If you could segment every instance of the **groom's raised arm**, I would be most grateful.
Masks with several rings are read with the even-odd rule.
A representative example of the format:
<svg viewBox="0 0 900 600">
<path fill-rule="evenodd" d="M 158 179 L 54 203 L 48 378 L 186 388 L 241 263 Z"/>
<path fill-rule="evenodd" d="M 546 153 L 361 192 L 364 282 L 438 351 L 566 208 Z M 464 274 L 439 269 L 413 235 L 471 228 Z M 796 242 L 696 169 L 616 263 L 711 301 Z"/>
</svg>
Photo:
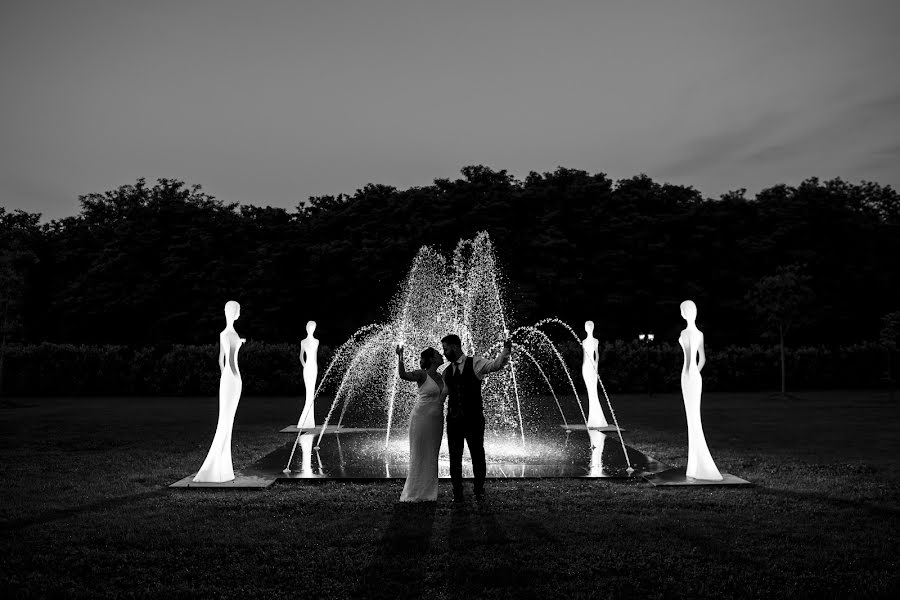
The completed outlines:
<svg viewBox="0 0 900 600">
<path fill-rule="evenodd" d="M 509 362 L 511 354 L 511 342 L 507 341 L 504 345 L 497 357 L 491 360 L 480 357 L 473 357 L 473 367 L 476 375 L 479 379 L 490 373 L 498 371 L 504 368 Z"/>
</svg>

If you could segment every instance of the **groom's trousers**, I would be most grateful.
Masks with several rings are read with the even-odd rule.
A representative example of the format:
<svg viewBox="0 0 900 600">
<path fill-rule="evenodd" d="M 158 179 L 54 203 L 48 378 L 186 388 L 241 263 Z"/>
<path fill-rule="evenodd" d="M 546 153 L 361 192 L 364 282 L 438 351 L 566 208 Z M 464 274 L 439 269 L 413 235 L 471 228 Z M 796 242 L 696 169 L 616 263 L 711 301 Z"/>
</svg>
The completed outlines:
<svg viewBox="0 0 900 600">
<path fill-rule="evenodd" d="M 474 493 L 479 494 L 483 493 L 486 474 L 486 461 L 484 447 L 484 440 L 485 420 L 481 414 L 473 419 L 447 419 L 447 433 L 450 464 L 450 474 L 454 495 L 462 494 L 462 459 L 464 443 L 468 446 L 473 467 L 474 483 Z"/>
</svg>

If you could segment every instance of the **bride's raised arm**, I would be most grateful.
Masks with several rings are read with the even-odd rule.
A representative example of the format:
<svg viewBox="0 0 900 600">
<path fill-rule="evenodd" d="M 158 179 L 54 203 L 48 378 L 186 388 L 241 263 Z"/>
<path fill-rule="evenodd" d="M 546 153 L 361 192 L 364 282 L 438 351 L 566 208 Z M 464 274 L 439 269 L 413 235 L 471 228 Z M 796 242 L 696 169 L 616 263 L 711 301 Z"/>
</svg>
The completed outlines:
<svg viewBox="0 0 900 600">
<path fill-rule="evenodd" d="M 398 374 L 401 379 L 408 381 L 413 381 L 418 383 L 422 383 L 427 375 L 426 375 L 424 370 L 416 370 L 409 372 L 406 371 L 403 356 L 404 350 L 403 346 L 397 345 L 396 352 L 398 356 Z"/>
</svg>

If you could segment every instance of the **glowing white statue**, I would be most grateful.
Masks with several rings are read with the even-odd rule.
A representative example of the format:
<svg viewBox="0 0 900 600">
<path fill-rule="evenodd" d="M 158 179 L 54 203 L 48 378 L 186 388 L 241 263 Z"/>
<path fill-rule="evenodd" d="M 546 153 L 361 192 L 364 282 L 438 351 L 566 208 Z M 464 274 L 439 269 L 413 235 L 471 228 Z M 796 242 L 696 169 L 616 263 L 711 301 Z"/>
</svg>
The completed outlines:
<svg viewBox="0 0 900 600">
<path fill-rule="evenodd" d="M 316 325 L 315 321 L 308 321 L 306 328 L 308 335 L 301 343 L 300 359 L 302 367 L 305 386 L 305 405 L 297 425 L 298 429 L 312 429 L 316 428 L 314 409 L 315 386 L 318 374 L 317 353 L 319 342 L 313 335 Z"/>
<path fill-rule="evenodd" d="M 721 481 L 723 479 L 710 454 L 702 428 L 700 409 L 702 390 L 702 382 L 701 371 L 705 363 L 704 342 L 703 333 L 697 329 L 695 322 L 697 314 L 697 307 L 693 301 L 687 300 L 680 304 L 681 316 L 687 321 L 687 327 L 680 333 L 679 342 L 684 352 L 684 364 L 681 376 L 681 383 L 688 429 L 688 459 L 686 475 L 696 479 Z M 694 360 L 699 356 L 698 362 Z"/>
<path fill-rule="evenodd" d="M 246 340 L 239 337 L 234 328 L 234 321 L 240 317 L 240 304 L 235 301 L 228 301 L 225 306 L 226 327 L 220 334 L 220 343 L 219 364 L 221 373 L 219 391 L 219 414 L 216 432 L 206 459 L 195 477 L 193 482 L 212 482 L 219 483 L 233 480 L 235 477 L 232 464 L 231 447 L 232 432 L 235 415 L 242 389 L 242 382 L 238 366 L 238 353 L 241 346 Z"/>
<path fill-rule="evenodd" d="M 582 373 L 588 394 L 589 406 L 587 427 L 607 427 L 608 425 L 602 410 L 597 390 L 598 382 L 598 368 L 599 356 L 598 352 L 599 342 L 592 334 L 595 324 L 591 321 L 586 321 L 584 326 L 587 334 L 582 342 L 583 356 Z"/>
</svg>

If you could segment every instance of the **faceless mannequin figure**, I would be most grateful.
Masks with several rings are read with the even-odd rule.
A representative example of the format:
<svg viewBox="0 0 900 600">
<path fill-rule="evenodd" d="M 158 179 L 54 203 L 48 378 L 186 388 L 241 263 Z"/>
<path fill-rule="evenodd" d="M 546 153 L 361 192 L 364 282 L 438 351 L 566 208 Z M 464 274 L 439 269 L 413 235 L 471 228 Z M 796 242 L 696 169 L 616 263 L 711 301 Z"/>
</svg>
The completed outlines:
<svg viewBox="0 0 900 600">
<path fill-rule="evenodd" d="M 704 342 L 704 335 L 696 326 L 697 307 L 693 301 L 687 300 L 680 304 L 681 316 L 687 321 L 687 327 L 680 333 L 679 342 L 683 350 L 684 362 L 681 378 L 681 383 L 688 429 L 688 459 L 686 476 L 697 479 L 721 481 L 723 479 L 710 454 L 703 432 L 700 411 L 702 388 L 701 371 L 705 363 Z"/>
<path fill-rule="evenodd" d="M 246 340 L 239 337 L 234 328 L 234 321 L 240 317 L 240 305 L 235 301 L 228 301 L 225 306 L 226 327 L 220 334 L 220 343 L 219 364 L 221 373 L 219 391 L 219 414 L 216 432 L 206 459 L 195 477 L 193 482 L 213 482 L 220 483 L 235 479 L 232 462 L 231 449 L 232 432 L 235 415 L 242 389 L 242 381 L 238 366 L 238 353 L 241 346 Z"/>
<path fill-rule="evenodd" d="M 308 335 L 301 343 L 300 359 L 302 367 L 305 386 L 305 404 L 297 425 L 298 429 L 312 429 L 316 428 L 314 409 L 315 386 L 318 372 L 317 361 L 317 352 L 320 341 L 312 336 L 316 326 L 315 321 L 308 321 L 306 328 Z"/>
<path fill-rule="evenodd" d="M 589 407 L 587 425 L 589 427 L 607 427 L 608 423 L 605 418 L 602 410 L 597 390 L 598 382 L 598 366 L 599 356 L 598 351 L 599 341 L 592 334 L 595 324 L 591 321 L 585 321 L 586 338 L 582 341 L 583 353 L 582 375 L 588 392 Z"/>
</svg>

